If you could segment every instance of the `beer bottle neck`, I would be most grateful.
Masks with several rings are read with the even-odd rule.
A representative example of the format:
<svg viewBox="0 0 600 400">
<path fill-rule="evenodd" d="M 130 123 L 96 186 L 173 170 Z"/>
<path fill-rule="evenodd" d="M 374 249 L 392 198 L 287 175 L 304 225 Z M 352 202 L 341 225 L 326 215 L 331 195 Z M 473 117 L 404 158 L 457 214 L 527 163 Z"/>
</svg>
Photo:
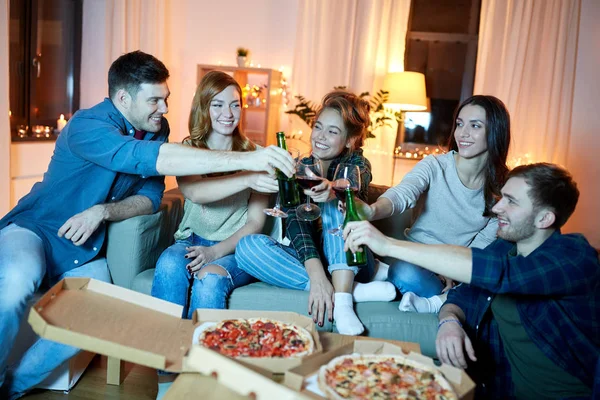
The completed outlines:
<svg viewBox="0 0 600 400">
<path fill-rule="evenodd" d="M 280 133 L 278 133 L 277 136 L 277 146 L 281 148 L 287 150 L 287 147 L 284 134 Z"/>
<path fill-rule="evenodd" d="M 360 219 L 356 211 L 354 199 L 354 195 L 353 191 L 349 188 L 345 188 L 346 206 L 346 220 L 349 221 L 359 221 Z"/>
</svg>

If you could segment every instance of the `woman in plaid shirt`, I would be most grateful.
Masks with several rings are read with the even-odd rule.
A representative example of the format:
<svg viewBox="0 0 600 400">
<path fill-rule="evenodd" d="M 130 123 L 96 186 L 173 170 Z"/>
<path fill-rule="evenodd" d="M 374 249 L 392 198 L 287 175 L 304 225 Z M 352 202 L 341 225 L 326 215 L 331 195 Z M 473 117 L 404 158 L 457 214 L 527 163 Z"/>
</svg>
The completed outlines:
<svg viewBox="0 0 600 400">
<path fill-rule="evenodd" d="M 343 221 L 343 215 L 337 209 L 338 202 L 332 188 L 335 169 L 341 163 L 350 163 L 359 167 L 361 175 L 361 186 L 356 197 L 366 200 L 372 176 L 370 163 L 362 154 L 362 147 L 370 121 L 370 106 L 366 101 L 351 93 L 344 91 L 333 91 L 324 97 L 311 133 L 312 155 L 320 160 L 326 173 L 322 183 L 303 192 L 319 205 L 321 209 L 322 230 L 318 223 L 300 221 L 296 216 L 295 209 L 286 210 L 290 216 L 286 219 L 286 238 L 290 244 L 284 245 L 265 235 L 250 235 L 241 239 L 236 248 L 236 259 L 240 268 L 262 281 L 281 287 L 310 291 L 307 311 L 321 327 L 326 314 L 330 321 L 335 320 L 337 331 L 343 334 L 358 335 L 365 329 L 353 310 L 353 301 L 391 301 L 395 296 L 395 289 L 390 282 L 372 282 L 355 290 L 354 280 L 365 282 L 372 278 L 374 261 L 372 254 L 368 255 L 368 264 L 361 268 L 347 266 L 343 238 L 326 233 L 328 229 L 336 227 Z M 327 272 L 332 276 L 330 281 Z"/>
</svg>

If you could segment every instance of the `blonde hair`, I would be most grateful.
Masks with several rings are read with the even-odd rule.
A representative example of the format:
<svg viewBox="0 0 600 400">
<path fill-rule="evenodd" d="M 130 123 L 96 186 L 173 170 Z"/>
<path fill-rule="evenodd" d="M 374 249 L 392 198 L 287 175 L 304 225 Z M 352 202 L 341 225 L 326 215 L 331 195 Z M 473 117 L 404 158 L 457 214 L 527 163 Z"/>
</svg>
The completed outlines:
<svg viewBox="0 0 600 400">
<path fill-rule="evenodd" d="M 347 140 L 352 139 L 353 147 L 351 150 L 361 148 L 364 144 L 370 124 L 370 106 L 367 101 L 350 92 L 343 90 L 334 90 L 323 97 L 321 105 L 315 117 L 316 122 L 323 110 L 328 108 L 336 110 L 341 116 L 347 132 Z"/>
<path fill-rule="evenodd" d="M 221 71 L 211 71 L 204 76 L 197 88 L 193 99 L 188 124 L 190 136 L 184 139 L 184 142 L 191 141 L 192 146 L 200 148 L 208 149 L 207 140 L 209 135 L 212 130 L 210 114 L 210 103 L 215 96 L 230 86 L 234 86 L 240 97 L 240 107 L 243 108 L 241 87 L 233 77 Z M 252 151 L 256 149 L 256 145 L 247 138 L 242 132 L 240 127 L 241 121 L 234 130 L 233 135 L 232 151 Z"/>
</svg>

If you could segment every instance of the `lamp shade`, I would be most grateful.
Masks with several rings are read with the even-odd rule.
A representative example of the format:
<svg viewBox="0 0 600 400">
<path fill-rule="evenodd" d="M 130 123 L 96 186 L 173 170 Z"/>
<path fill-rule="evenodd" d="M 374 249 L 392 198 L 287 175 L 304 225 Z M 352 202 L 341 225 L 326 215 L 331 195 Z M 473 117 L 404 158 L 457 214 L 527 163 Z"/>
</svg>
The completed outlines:
<svg viewBox="0 0 600 400">
<path fill-rule="evenodd" d="M 383 89 L 389 91 L 389 97 L 386 105 L 405 111 L 423 111 L 427 109 L 427 102 L 425 81 L 425 77 L 423 73 L 406 71 L 404 72 L 395 72 L 387 74 L 384 81 Z"/>
</svg>

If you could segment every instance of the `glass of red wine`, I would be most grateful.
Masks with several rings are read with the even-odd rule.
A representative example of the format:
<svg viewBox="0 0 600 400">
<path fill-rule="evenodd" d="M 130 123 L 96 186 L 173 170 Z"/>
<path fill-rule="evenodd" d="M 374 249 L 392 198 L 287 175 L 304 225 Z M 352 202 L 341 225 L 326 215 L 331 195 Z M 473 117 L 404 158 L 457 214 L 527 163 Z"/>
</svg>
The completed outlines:
<svg viewBox="0 0 600 400">
<path fill-rule="evenodd" d="M 322 182 L 322 178 L 323 168 L 320 160 L 311 154 L 304 154 L 296 164 L 296 183 L 303 189 L 308 190 Z M 305 221 L 312 221 L 318 219 L 321 214 L 321 209 L 314 204 L 311 204 L 309 195 L 305 204 L 302 204 L 296 208 L 296 212 L 298 219 Z"/>
<path fill-rule="evenodd" d="M 280 193 L 278 193 L 276 197 L 275 206 L 272 208 L 268 208 L 263 210 L 264 213 L 270 216 L 278 218 L 287 218 L 288 214 L 282 210 L 280 202 Z M 297 160 L 299 156 L 299 150 L 295 148 L 288 148 L 288 151 L 294 160 Z"/>
<path fill-rule="evenodd" d="M 332 184 L 332 188 L 336 196 L 340 202 L 345 202 L 345 192 L 348 188 L 356 194 L 361 186 L 361 181 L 360 170 L 358 166 L 352 164 L 340 163 L 336 168 L 334 175 L 334 179 Z M 343 232 L 343 221 L 339 226 L 328 230 L 328 233 L 338 236 L 342 236 Z"/>
</svg>

